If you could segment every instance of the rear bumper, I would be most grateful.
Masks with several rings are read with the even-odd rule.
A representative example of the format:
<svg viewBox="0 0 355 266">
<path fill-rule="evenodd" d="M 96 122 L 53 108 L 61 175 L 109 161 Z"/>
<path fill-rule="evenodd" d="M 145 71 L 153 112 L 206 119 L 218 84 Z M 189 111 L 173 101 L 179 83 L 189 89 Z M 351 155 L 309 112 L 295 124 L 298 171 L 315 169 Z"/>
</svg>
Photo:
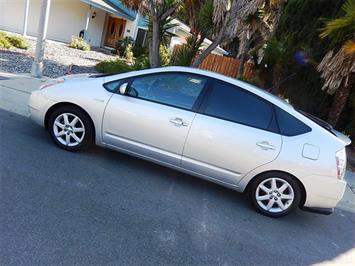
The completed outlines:
<svg viewBox="0 0 355 266">
<path fill-rule="evenodd" d="M 321 176 L 312 175 L 301 179 L 304 185 L 306 190 L 306 199 L 304 205 L 305 208 L 320 209 L 330 209 L 335 208 L 342 198 L 344 194 L 346 188 L 346 184 L 347 184 L 345 180 L 340 180 L 336 178 Z"/>
</svg>

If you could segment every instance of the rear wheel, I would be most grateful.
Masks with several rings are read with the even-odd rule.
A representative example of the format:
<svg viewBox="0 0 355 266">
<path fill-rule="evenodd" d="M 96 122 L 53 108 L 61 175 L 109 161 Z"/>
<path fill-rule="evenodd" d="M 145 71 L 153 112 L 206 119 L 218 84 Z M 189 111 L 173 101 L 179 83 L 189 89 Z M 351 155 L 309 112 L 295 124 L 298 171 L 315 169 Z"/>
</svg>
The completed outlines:
<svg viewBox="0 0 355 266">
<path fill-rule="evenodd" d="M 87 146 L 93 142 L 93 136 L 94 132 L 92 123 L 90 117 L 83 111 L 81 109 L 74 106 L 64 106 L 57 109 L 50 115 L 49 122 L 49 132 L 51 137 L 55 144 L 62 148 L 66 150 L 72 151 L 76 151 L 82 148 Z"/>
<path fill-rule="evenodd" d="M 299 204 L 301 199 L 301 191 L 297 182 L 293 177 L 283 173 L 272 172 L 264 174 L 257 177 L 253 180 L 251 185 L 249 189 L 249 195 L 251 202 L 257 211 L 267 216 L 276 218 L 281 217 L 286 215 L 296 208 Z"/>
</svg>

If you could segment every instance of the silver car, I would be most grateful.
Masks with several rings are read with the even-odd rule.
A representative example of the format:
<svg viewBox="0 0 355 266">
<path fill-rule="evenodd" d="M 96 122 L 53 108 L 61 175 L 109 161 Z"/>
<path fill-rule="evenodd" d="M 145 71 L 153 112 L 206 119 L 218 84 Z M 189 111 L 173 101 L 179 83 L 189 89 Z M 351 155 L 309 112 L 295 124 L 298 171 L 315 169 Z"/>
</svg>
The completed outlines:
<svg viewBox="0 0 355 266">
<path fill-rule="evenodd" d="M 192 68 L 176 67 L 166 67 L 106 76 L 100 75 L 72 75 L 49 81 L 38 90 L 32 93 L 29 102 L 29 107 L 32 119 L 48 130 L 55 144 L 68 151 L 76 151 L 93 143 L 98 145 L 130 154 L 196 176 L 247 194 L 256 210 L 265 215 L 272 217 L 284 216 L 299 206 L 303 209 L 323 213 L 330 213 L 343 196 L 346 185 L 344 178 L 346 163 L 345 146 L 350 144 L 350 139 L 331 128 L 328 124 L 310 115 L 296 111 L 293 107 L 282 100 L 249 84 L 214 73 Z"/>
</svg>

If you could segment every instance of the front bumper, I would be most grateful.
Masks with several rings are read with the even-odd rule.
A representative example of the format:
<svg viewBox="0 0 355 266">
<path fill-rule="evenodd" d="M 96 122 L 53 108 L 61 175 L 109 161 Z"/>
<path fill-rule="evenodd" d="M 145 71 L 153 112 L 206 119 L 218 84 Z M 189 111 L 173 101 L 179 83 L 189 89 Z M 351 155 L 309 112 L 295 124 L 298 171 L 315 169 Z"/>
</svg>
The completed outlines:
<svg viewBox="0 0 355 266">
<path fill-rule="evenodd" d="M 36 90 L 31 93 L 28 103 L 29 110 L 30 114 L 30 118 L 38 124 L 42 126 L 44 126 L 45 115 L 48 110 L 55 102 L 45 97 L 41 91 L 42 90 Z"/>
</svg>

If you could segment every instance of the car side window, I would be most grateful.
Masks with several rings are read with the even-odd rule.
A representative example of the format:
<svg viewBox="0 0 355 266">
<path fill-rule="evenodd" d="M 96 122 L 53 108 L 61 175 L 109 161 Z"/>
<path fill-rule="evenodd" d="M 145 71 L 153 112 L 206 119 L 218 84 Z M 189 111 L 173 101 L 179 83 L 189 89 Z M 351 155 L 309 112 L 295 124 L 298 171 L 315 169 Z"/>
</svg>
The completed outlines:
<svg viewBox="0 0 355 266">
<path fill-rule="evenodd" d="M 125 82 L 127 82 L 127 80 L 126 79 L 122 79 L 120 80 L 116 80 L 104 83 L 103 85 L 106 90 L 110 92 L 116 92 L 119 86 Z"/>
<path fill-rule="evenodd" d="M 128 89 L 127 95 L 138 98 L 169 105 L 191 110 L 195 102 L 202 91 L 207 81 L 207 78 L 192 74 L 186 73 L 164 73 L 162 74 L 151 74 L 135 78 Z"/>
<path fill-rule="evenodd" d="M 280 130 L 280 133 L 285 136 L 294 136 L 306 133 L 311 131 L 311 128 L 293 116 L 287 112 L 276 106 L 275 107 L 275 111 Z"/>
<path fill-rule="evenodd" d="M 234 85 L 220 81 L 215 81 L 211 92 L 206 102 L 203 107 L 203 113 L 212 116 L 234 122 L 249 126 L 274 132 L 277 132 L 277 127 L 273 118 L 273 112 L 272 105 L 261 98 Z"/>
</svg>

